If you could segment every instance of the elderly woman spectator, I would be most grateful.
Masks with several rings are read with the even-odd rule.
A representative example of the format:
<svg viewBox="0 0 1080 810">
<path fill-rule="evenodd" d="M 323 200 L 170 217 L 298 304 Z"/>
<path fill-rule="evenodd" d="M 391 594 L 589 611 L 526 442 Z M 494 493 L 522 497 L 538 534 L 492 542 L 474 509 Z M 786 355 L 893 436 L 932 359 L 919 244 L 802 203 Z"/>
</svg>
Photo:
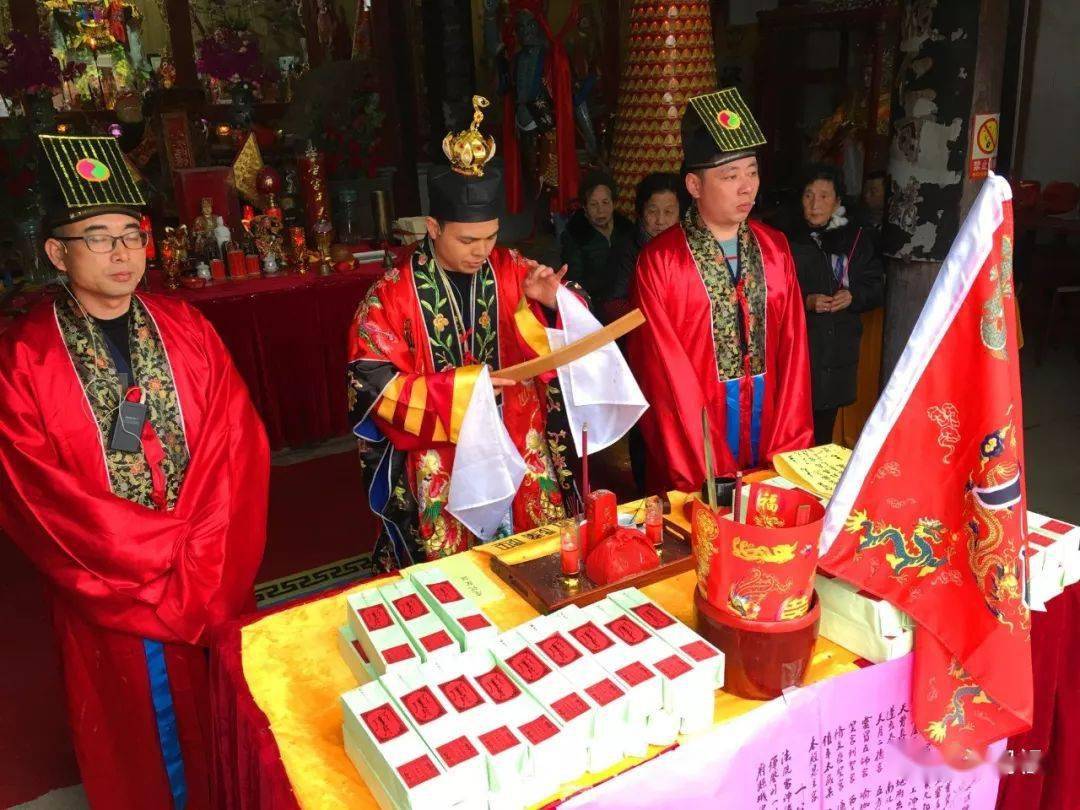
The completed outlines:
<svg viewBox="0 0 1080 810">
<path fill-rule="evenodd" d="M 808 340 L 810 352 L 815 441 L 819 444 L 831 442 L 837 410 L 855 401 L 862 326 L 860 314 L 882 305 L 884 296 L 884 271 L 875 250 L 872 235 L 850 219 L 843 201 L 843 182 L 838 171 L 831 166 L 818 165 L 810 167 L 801 185 L 801 210 L 779 224 L 789 240 L 807 313 Z"/>
<path fill-rule="evenodd" d="M 644 177 L 636 188 L 635 207 L 637 219 L 636 231 L 633 238 L 625 241 L 613 255 L 612 285 L 605 315 L 610 321 L 628 311 L 629 287 L 634 274 L 638 254 L 644 245 L 651 239 L 678 222 L 687 209 L 688 203 L 685 185 L 676 173 L 654 173 Z"/>
<path fill-rule="evenodd" d="M 570 217 L 561 244 L 562 261 L 568 266 L 567 280 L 578 282 L 589 295 L 597 312 L 602 312 L 604 303 L 610 299 L 613 282 L 611 254 L 619 250 L 622 244 L 633 239 L 635 226 L 626 218 L 614 210 L 615 184 L 605 175 L 595 172 L 586 176 L 580 191 L 581 208 Z"/>
</svg>

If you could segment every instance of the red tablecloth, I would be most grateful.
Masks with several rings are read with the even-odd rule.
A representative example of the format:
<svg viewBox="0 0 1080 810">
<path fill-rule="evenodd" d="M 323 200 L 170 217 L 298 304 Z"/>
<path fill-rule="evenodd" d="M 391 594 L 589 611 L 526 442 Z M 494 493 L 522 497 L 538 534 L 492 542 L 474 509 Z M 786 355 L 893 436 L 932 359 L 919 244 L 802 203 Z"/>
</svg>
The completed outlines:
<svg viewBox="0 0 1080 810">
<path fill-rule="evenodd" d="M 1080 806 L 1080 766 L 1076 765 L 1080 742 L 1080 644 L 1075 643 L 1075 628 L 1080 620 L 1080 585 L 1074 585 L 1049 603 L 1047 612 L 1033 614 L 1033 666 L 1036 695 L 1034 729 L 1009 741 L 1011 750 L 1038 749 L 1043 752 L 1039 774 L 1018 774 L 1002 778 L 997 810 L 1077 810 Z M 216 635 L 211 650 L 211 681 L 215 771 L 215 806 L 227 810 L 299 810 L 266 717 L 254 702 L 243 675 L 240 640 L 240 628 L 269 614 L 265 612 L 223 626 Z M 329 596 L 324 592 L 307 601 Z"/>
<path fill-rule="evenodd" d="M 264 420 L 272 448 L 303 445 L 348 433 L 345 380 L 347 328 L 364 293 L 384 273 L 380 263 L 371 263 L 348 272 L 324 277 L 310 274 L 222 282 L 197 290 L 182 289 L 173 294 L 190 302 L 207 316 L 228 348 L 242 377 L 247 382 L 254 404 Z"/>
</svg>

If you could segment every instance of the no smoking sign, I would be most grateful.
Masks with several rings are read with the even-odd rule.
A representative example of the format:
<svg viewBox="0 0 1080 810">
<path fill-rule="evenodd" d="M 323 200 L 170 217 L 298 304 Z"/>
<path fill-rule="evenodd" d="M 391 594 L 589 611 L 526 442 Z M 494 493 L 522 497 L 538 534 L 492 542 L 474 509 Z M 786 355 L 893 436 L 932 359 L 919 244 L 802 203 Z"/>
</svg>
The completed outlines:
<svg viewBox="0 0 1080 810">
<path fill-rule="evenodd" d="M 972 130 L 973 134 L 969 175 L 970 179 L 981 179 L 987 177 L 989 172 L 995 168 L 999 142 L 1000 115 L 996 113 L 975 115 Z"/>
</svg>

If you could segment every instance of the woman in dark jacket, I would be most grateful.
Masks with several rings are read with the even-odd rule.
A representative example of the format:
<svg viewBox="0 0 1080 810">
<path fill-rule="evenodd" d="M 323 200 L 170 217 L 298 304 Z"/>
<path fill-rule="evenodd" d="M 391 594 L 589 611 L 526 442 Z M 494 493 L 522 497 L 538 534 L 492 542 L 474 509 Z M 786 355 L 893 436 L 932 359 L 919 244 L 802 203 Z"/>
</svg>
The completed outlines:
<svg viewBox="0 0 1080 810">
<path fill-rule="evenodd" d="M 611 254 L 618 251 L 624 243 L 634 238 L 634 226 L 627 218 L 614 211 L 615 185 L 611 179 L 601 173 L 592 173 L 585 178 L 580 190 L 581 209 L 572 214 L 562 237 L 561 251 L 562 261 L 568 268 L 566 280 L 578 282 L 589 295 L 595 310 L 602 313 L 604 303 L 611 298 L 612 276 Z"/>
<path fill-rule="evenodd" d="M 837 410 L 855 401 L 862 325 L 860 314 L 882 305 L 884 296 L 884 272 L 870 233 L 849 219 L 842 200 L 843 186 L 839 172 L 832 166 L 813 166 L 802 183 L 801 216 L 793 216 L 784 230 L 789 240 L 806 309 L 811 366 L 812 395 L 816 444 L 831 442 Z"/>
</svg>

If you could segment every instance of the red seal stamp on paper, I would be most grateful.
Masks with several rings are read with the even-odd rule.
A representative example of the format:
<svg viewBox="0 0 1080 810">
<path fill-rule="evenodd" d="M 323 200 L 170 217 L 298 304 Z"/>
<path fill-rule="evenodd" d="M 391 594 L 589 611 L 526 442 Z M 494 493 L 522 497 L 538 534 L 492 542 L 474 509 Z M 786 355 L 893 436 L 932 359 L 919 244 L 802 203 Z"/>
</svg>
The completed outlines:
<svg viewBox="0 0 1080 810">
<path fill-rule="evenodd" d="M 463 598 L 459 591 L 448 581 L 443 581 L 432 583 L 427 586 L 430 591 L 440 603 L 444 604 L 460 600 Z"/>
<path fill-rule="evenodd" d="M 561 667 L 569 664 L 581 657 L 579 650 L 559 633 L 555 633 L 540 641 L 538 645 L 543 653 L 557 665 Z"/>
<path fill-rule="evenodd" d="M 379 604 L 359 609 L 357 612 L 359 617 L 368 631 L 376 631 L 390 626 L 393 622 L 385 605 Z"/>
<path fill-rule="evenodd" d="M 453 640 L 444 629 L 422 637 L 419 640 L 424 649 L 430 652 L 453 644 Z"/>
<path fill-rule="evenodd" d="M 402 644 L 387 649 L 383 651 L 383 657 L 387 663 L 395 663 L 415 657 L 413 649 L 407 644 Z"/>
<path fill-rule="evenodd" d="M 535 719 L 521 726 L 519 730 L 533 745 L 538 744 L 558 733 L 558 729 L 552 721 L 546 716 L 540 716 Z"/>
<path fill-rule="evenodd" d="M 518 696 L 520 691 L 506 674 L 499 669 L 496 668 L 478 677 L 477 681 L 479 685 L 495 703 L 503 703 Z"/>
<path fill-rule="evenodd" d="M 645 666 L 639 662 L 634 662 L 618 670 L 616 674 L 632 687 L 645 682 L 654 677 L 654 673 Z"/>
<path fill-rule="evenodd" d="M 569 721 L 588 711 L 588 705 L 577 693 L 571 693 L 552 703 L 551 707 L 563 721 Z"/>
<path fill-rule="evenodd" d="M 437 747 L 436 750 L 449 767 L 453 767 L 461 763 L 478 756 L 478 752 L 472 744 L 466 737 L 463 736 Z"/>
<path fill-rule="evenodd" d="M 532 650 L 523 649 L 507 659 L 506 663 L 527 683 L 533 683 L 548 675 L 551 671 Z"/>
<path fill-rule="evenodd" d="M 446 714 L 445 709 L 428 687 L 424 686 L 405 695 L 401 699 L 403 704 L 417 723 L 422 725 L 432 721 Z"/>
<path fill-rule="evenodd" d="M 515 746 L 520 742 L 511 730 L 505 726 L 501 726 L 493 730 L 480 735 L 479 740 L 489 754 L 494 755 L 498 754 Z"/>
<path fill-rule="evenodd" d="M 588 622 L 580 626 L 571 630 L 571 635 L 590 652 L 595 654 L 612 646 L 613 643 L 606 633 L 599 629 L 593 622 Z"/>
<path fill-rule="evenodd" d="M 703 641 L 695 641 L 682 646 L 681 650 L 687 654 L 696 661 L 704 661 L 717 656 L 718 652 Z"/>
<path fill-rule="evenodd" d="M 427 754 L 396 768 L 406 786 L 410 789 L 438 775 L 438 770 Z"/>
<path fill-rule="evenodd" d="M 674 679 L 690 671 L 693 668 L 683 659 L 675 654 L 655 664 L 656 669 L 670 679 Z"/>
<path fill-rule="evenodd" d="M 614 682 L 606 678 L 588 687 L 585 690 L 589 696 L 601 706 L 604 706 L 623 695 L 624 693 Z"/>
<path fill-rule="evenodd" d="M 407 728 L 397 713 L 387 702 L 362 714 L 361 719 L 365 724 L 379 743 L 385 743 L 405 733 Z"/>
<path fill-rule="evenodd" d="M 406 621 L 411 621 L 428 613 L 429 612 L 427 608 L 416 594 L 408 594 L 393 601 L 394 606 Z"/>
<path fill-rule="evenodd" d="M 606 625 L 616 636 L 629 645 L 636 645 L 644 641 L 648 638 L 648 633 L 632 620 L 625 616 L 621 616 L 609 622 Z"/>
<path fill-rule="evenodd" d="M 467 616 L 463 617 L 458 620 L 461 626 L 468 631 L 477 631 L 491 625 L 481 614 L 472 614 Z"/>
<path fill-rule="evenodd" d="M 655 605 L 650 603 L 645 603 L 632 608 L 635 614 L 651 627 L 658 629 L 662 629 L 674 624 L 675 620 Z"/>
<path fill-rule="evenodd" d="M 454 708 L 460 712 L 464 712 L 483 704 L 483 698 L 463 675 L 440 685 L 440 689 Z"/>
</svg>

